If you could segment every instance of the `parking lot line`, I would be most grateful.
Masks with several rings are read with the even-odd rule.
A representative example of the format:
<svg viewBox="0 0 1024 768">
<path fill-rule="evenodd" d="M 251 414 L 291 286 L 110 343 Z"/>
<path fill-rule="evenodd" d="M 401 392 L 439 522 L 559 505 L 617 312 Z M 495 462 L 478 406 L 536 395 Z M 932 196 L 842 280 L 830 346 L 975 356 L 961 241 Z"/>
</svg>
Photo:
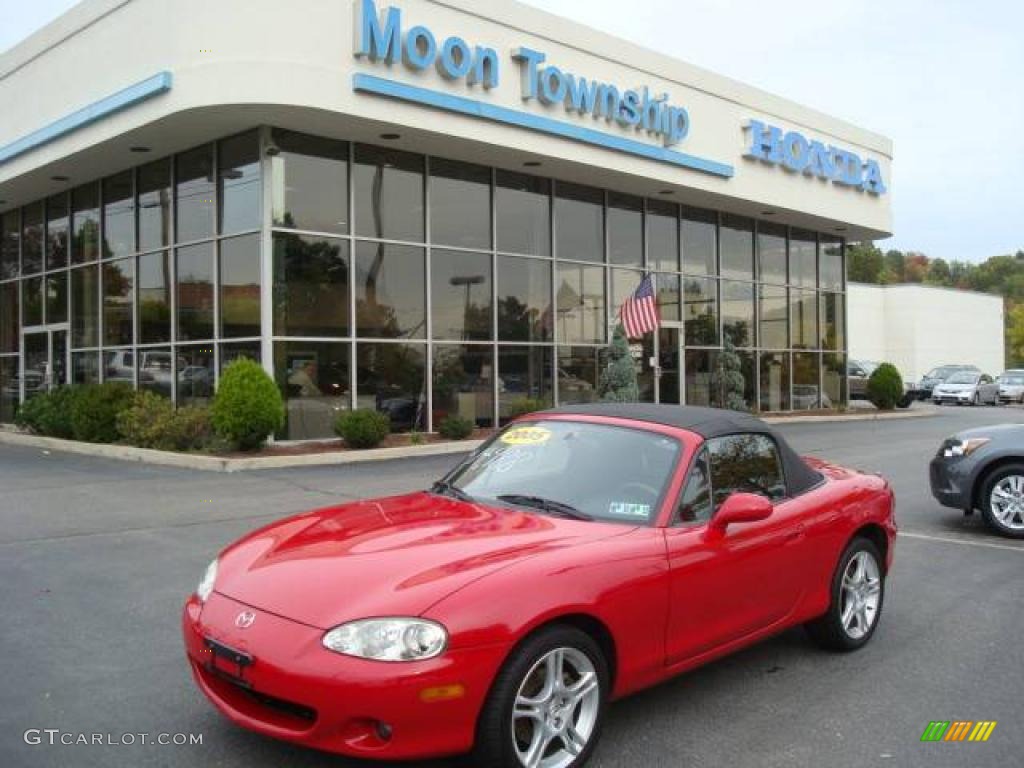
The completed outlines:
<svg viewBox="0 0 1024 768">
<path fill-rule="evenodd" d="M 935 536 L 925 534 L 903 531 L 899 531 L 898 537 L 903 538 L 909 538 L 940 542 L 944 543 L 957 544 L 1018 552 L 1019 553 L 1024 553 L 1024 546 L 1019 547 L 1007 544 L 1002 544 L 984 541 L 977 541 L 965 539 Z"/>
</svg>

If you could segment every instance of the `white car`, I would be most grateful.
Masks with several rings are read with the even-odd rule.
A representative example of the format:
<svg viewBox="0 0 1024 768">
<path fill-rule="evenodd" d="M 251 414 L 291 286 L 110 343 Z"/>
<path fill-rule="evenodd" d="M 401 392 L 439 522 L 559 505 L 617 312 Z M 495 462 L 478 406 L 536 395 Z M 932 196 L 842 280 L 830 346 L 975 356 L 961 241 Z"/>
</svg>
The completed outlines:
<svg viewBox="0 0 1024 768">
<path fill-rule="evenodd" d="M 999 398 L 1001 402 L 1006 403 L 1014 402 L 1019 403 L 1024 403 L 1024 370 L 1008 370 L 999 376 L 996 380 L 999 386 Z"/>
<path fill-rule="evenodd" d="M 964 405 L 999 404 L 999 385 L 987 374 L 966 370 L 953 374 L 943 382 L 934 387 L 932 395 L 933 402 L 938 405 L 946 403 Z"/>
</svg>

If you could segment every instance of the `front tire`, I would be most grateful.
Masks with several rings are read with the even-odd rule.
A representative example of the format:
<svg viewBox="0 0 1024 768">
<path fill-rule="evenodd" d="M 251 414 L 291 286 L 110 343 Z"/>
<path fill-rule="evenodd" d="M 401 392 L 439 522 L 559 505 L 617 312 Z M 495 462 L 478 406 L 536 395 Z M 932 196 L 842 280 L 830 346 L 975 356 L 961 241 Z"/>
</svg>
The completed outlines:
<svg viewBox="0 0 1024 768">
<path fill-rule="evenodd" d="M 825 649 L 843 652 L 855 651 L 867 644 L 876 630 L 884 602 L 885 582 L 882 558 L 876 545 L 867 538 L 856 537 L 850 543 L 842 555 L 832 581 L 830 607 L 823 616 L 805 625 L 807 631 L 812 640 Z"/>
<path fill-rule="evenodd" d="M 999 468 L 986 477 L 980 495 L 980 501 L 984 519 L 990 528 L 1001 535 L 1012 538 L 1024 539 L 1024 464 L 1010 464 Z"/>
<path fill-rule="evenodd" d="M 543 761 L 544 768 L 578 768 L 588 761 L 599 739 L 607 704 L 610 682 L 607 660 L 595 641 L 586 633 L 574 627 L 555 625 L 541 630 L 526 639 L 511 655 L 495 679 L 479 720 L 472 762 L 482 768 L 539 768 Z"/>
</svg>

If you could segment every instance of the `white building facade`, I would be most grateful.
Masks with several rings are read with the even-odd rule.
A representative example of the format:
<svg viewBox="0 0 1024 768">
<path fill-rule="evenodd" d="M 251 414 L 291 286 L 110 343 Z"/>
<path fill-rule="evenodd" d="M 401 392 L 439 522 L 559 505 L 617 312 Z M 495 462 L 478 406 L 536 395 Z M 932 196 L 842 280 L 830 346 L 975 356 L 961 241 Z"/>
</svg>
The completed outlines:
<svg viewBox="0 0 1024 768">
<path fill-rule="evenodd" d="M 388 412 L 396 429 L 431 429 L 450 412 L 491 427 L 536 404 L 592 399 L 617 309 L 646 273 L 654 274 L 663 328 L 635 342 L 643 399 L 660 402 L 716 403 L 715 364 L 726 343 L 739 350 L 748 404 L 766 411 L 838 405 L 845 401 L 846 327 L 845 242 L 891 235 L 892 147 L 888 139 L 797 104 L 518 3 L 495 0 L 309 0 L 294 8 L 272 0 L 86 0 L 0 58 L 0 421 L 9 421 L 18 402 L 57 383 L 118 380 L 156 389 L 183 403 L 208 399 L 225 365 L 242 354 L 260 360 L 288 399 L 287 438 L 325 437 L 338 410 L 369 406 Z"/>
<path fill-rule="evenodd" d="M 1004 303 L 1002 297 L 989 294 L 916 284 L 877 285 L 850 283 L 847 291 L 849 315 L 849 354 L 852 359 L 893 363 L 907 382 L 919 381 L 925 373 L 940 365 L 953 364 L 975 365 L 984 372 L 997 377 L 1005 366 Z"/>
</svg>

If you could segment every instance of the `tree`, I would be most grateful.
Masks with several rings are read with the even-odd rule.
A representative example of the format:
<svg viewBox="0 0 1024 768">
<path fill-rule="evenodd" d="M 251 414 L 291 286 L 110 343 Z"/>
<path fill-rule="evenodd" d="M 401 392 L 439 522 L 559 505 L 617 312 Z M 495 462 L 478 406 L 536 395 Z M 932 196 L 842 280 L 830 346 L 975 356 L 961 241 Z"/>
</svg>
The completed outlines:
<svg viewBox="0 0 1024 768">
<path fill-rule="evenodd" d="M 855 282 L 877 284 L 882 282 L 883 262 L 883 255 L 881 250 L 870 241 L 852 244 L 847 248 L 847 264 L 848 280 Z"/>
<path fill-rule="evenodd" d="M 619 323 L 615 329 L 608 353 L 608 364 L 602 374 L 599 386 L 599 394 L 602 400 L 608 402 L 635 402 L 639 400 L 639 393 L 635 366 L 623 326 Z"/>
<path fill-rule="evenodd" d="M 1009 367 L 1016 367 L 1024 362 L 1024 304 L 1017 304 L 1006 312 L 1006 361 Z"/>
<path fill-rule="evenodd" d="M 892 249 L 885 253 L 884 262 L 883 282 L 888 283 L 901 283 L 905 282 L 905 258 L 904 253 L 898 250 Z"/>
<path fill-rule="evenodd" d="M 950 266 L 943 258 L 936 258 L 930 262 L 928 270 L 925 278 L 925 282 L 932 285 L 943 286 L 948 287 L 952 285 L 952 279 Z"/>
<path fill-rule="evenodd" d="M 742 373 L 742 362 L 732 342 L 726 337 L 722 350 L 717 356 L 716 363 L 711 377 L 713 390 L 720 404 L 726 409 L 738 411 L 747 411 L 748 407 L 744 398 L 745 379 Z"/>
</svg>

